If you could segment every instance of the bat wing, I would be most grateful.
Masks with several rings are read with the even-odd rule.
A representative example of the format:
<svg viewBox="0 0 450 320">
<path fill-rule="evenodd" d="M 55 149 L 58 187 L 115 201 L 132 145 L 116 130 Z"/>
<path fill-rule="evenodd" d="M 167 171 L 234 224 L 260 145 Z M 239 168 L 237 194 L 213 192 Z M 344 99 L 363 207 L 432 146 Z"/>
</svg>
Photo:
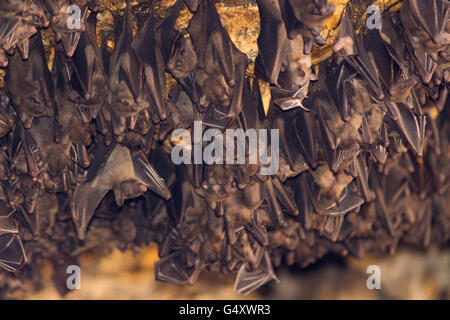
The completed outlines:
<svg viewBox="0 0 450 320">
<path fill-rule="evenodd" d="M 110 186 L 106 186 L 100 182 L 99 184 L 91 182 L 89 183 L 82 184 L 75 189 L 71 201 L 71 212 L 73 221 L 74 221 L 78 236 L 81 240 L 85 239 L 87 228 L 89 223 L 94 215 L 95 211 L 102 200 L 111 188 Z"/>
<path fill-rule="evenodd" d="M 349 37 L 353 40 L 355 52 L 355 54 L 344 56 L 345 61 L 351 65 L 368 83 L 374 97 L 379 100 L 382 100 L 384 96 L 381 85 L 374 67 L 368 55 L 362 39 L 362 34 L 356 34 L 350 16 L 350 7 L 348 7 L 344 16 L 342 19 L 342 27 L 340 33 L 340 37 Z"/>
<path fill-rule="evenodd" d="M 315 121 L 314 116 L 312 112 L 308 112 L 301 110 L 301 112 L 298 112 L 296 117 L 293 122 L 293 132 L 295 135 L 297 142 L 300 146 L 301 151 L 305 159 L 309 166 L 314 168 L 317 166 L 318 158 L 318 151 L 316 146 Z"/>
<path fill-rule="evenodd" d="M 197 280 L 202 268 L 201 267 L 202 265 L 199 259 L 196 260 L 193 266 L 188 267 L 183 257 L 183 250 L 181 249 L 176 251 L 161 259 L 155 263 L 155 272 L 156 280 L 182 285 L 193 285 Z"/>
<path fill-rule="evenodd" d="M 4 268 L 7 271 L 12 272 L 16 271 L 27 262 L 27 257 L 21 240 L 18 234 L 8 233 L 0 236 L 0 267 Z"/>
<path fill-rule="evenodd" d="M 118 77 L 117 80 L 119 82 L 124 81 L 127 85 L 134 98 L 134 100 L 141 96 L 142 76 L 142 71 L 141 66 L 137 61 L 136 54 L 132 47 L 133 33 L 132 31 L 133 25 L 132 25 L 131 8 L 128 0 L 124 15 L 120 34 L 111 58 L 110 71 L 110 76 Z"/>
<path fill-rule="evenodd" d="M 152 167 L 143 153 L 140 151 L 132 156 L 133 165 L 136 177 L 142 181 L 149 189 L 162 197 L 167 200 L 172 196 L 164 181 L 160 176 L 156 170 Z"/>
<path fill-rule="evenodd" d="M 255 61 L 255 74 L 265 81 L 275 84 L 277 84 L 278 76 L 279 75 L 282 63 L 286 56 L 287 52 L 287 47 L 286 43 L 287 39 L 287 34 L 277 1 L 263 0 L 257 0 L 261 23 L 261 30 L 257 41 L 259 50 L 259 53 Z"/>
<path fill-rule="evenodd" d="M 273 269 L 269 254 L 265 252 L 258 268 L 254 271 L 248 271 L 246 265 L 242 265 L 237 274 L 235 279 L 234 290 L 240 294 L 246 295 L 252 292 L 271 280 L 278 280 L 273 270 Z"/>
<path fill-rule="evenodd" d="M 142 28 L 138 34 L 132 45 L 136 53 L 137 57 L 144 67 L 145 83 L 145 88 L 150 99 L 150 104 L 158 112 L 158 117 L 163 121 L 166 117 L 166 113 L 164 101 L 165 93 L 165 79 L 164 75 L 165 69 L 164 57 L 157 42 L 157 37 L 165 38 L 162 29 L 157 31 L 158 20 L 150 11 Z"/>
<path fill-rule="evenodd" d="M 419 0 L 409 0 L 408 3 L 409 8 L 414 17 L 427 33 L 433 41 L 440 42 L 438 38 L 441 34 L 445 26 L 448 9 L 448 2 L 444 0 L 431 0 L 427 1 Z"/>
<path fill-rule="evenodd" d="M 394 108 L 395 108 L 398 115 L 398 120 L 395 120 L 397 127 L 399 131 L 405 139 L 410 145 L 414 151 L 419 157 L 423 155 L 423 147 L 425 131 L 426 121 L 426 116 L 422 115 L 418 115 L 401 104 L 393 103 Z"/>
</svg>

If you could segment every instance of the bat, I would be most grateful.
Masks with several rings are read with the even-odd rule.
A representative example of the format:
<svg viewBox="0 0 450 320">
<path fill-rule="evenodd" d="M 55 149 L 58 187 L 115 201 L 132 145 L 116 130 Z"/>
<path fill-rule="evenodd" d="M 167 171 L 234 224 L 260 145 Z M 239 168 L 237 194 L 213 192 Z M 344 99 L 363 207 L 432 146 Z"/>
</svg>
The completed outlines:
<svg viewBox="0 0 450 320">
<path fill-rule="evenodd" d="M 81 33 L 80 40 L 78 45 L 71 59 L 66 62 L 70 65 L 66 66 L 72 73 L 69 80 L 70 86 L 76 94 L 70 97 L 71 100 L 84 106 L 98 110 L 105 102 L 107 94 L 107 81 L 103 66 L 102 56 L 97 44 L 96 32 L 97 14 L 92 12 L 86 20 L 85 27 L 85 31 Z"/>
<path fill-rule="evenodd" d="M 9 1 L 5 1 L 0 4 L 0 17 L 1 19 L 15 15 L 20 12 L 24 10 L 25 6 L 24 2 L 21 0 L 11 0 Z"/>
<path fill-rule="evenodd" d="M 148 107 L 149 103 L 146 99 L 143 92 L 143 67 L 139 62 L 137 54 L 132 46 L 133 38 L 132 27 L 131 8 L 128 0 L 119 36 L 110 60 L 109 82 L 109 92 L 107 100 L 111 110 L 111 115 L 114 135 L 119 136 L 126 129 L 126 118 L 134 116 L 144 109 Z"/>
<path fill-rule="evenodd" d="M 192 39 L 198 60 L 198 66 L 194 71 L 195 80 L 201 90 L 199 105 L 206 108 L 210 103 L 227 107 L 229 107 L 228 117 L 233 119 L 242 111 L 242 96 L 247 59 L 246 55 L 239 51 L 232 42 L 229 35 L 221 23 L 219 16 L 212 0 L 201 0 L 199 4 L 198 8 L 190 22 L 187 29 Z"/>
<path fill-rule="evenodd" d="M 40 33 L 30 39 L 30 58 L 24 62 L 17 53 L 10 58 L 10 62 L 6 70 L 5 83 L 7 91 L 16 110 L 25 127 L 30 128 L 35 117 L 49 116 L 50 117 L 54 115 L 54 107 L 53 103 L 55 91 L 50 71 L 48 69 L 47 63 Z M 21 73 L 21 77 L 16 76 Z"/>
<path fill-rule="evenodd" d="M 427 123 L 426 116 L 421 114 L 417 114 L 415 110 L 409 110 L 404 104 L 400 103 L 392 103 L 392 108 L 397 116 L 397 119 L 394 120 L 396 129 L 402 136 L 411 147 L 414 152 L 420 157 L 423 155 L 423 147 L 426 123 Z"/>
<path fill-rule="evenodd" d="M 272 280 L 279 282 L 273 270 L 272 263 L 269 255 L 267 251 L 263 253 L 263 257 L 259 266 L 256 270 L 250 271 L 245 264 L 241 266 L 236 276 L 234 286 L 234 290 L 240 294 L 246 295 L 252 292 L 260 287 L 266 283 Z"/>
<path fill-rule="evenodd" d="M 91 144 L 91 130 L 86 115 L 77 102 L 73 101 L 78 99 L 71 99 L 74 94 L 71 84 L 71 67 L 61 46 L 56 46 L 55 49 L 54 63 L 52 67 L 52 71 L 54 79 L 55 87 L 56 114 L 55 116 L 56 122 L 53 126 L 55 131 L 55 137 L 58 137 L 59 142 L 66 145 L 73 143 L 87 146 Z"/>
<path fill-rule="evenodd" d="M 21 268 L 25 264 L 27 263 L 27 257 L 21 240 L 19 236 L 19 230 L 17 222 L 16 222 L 8 217 L 0 217 L 0 267 L 9 272 L 14 272 Z"/>
<path fill-rule="evenodd" d="M 304 38 L 299 35 L 292 38 L 288 38 L 285 26 L 280 11 L 279 3 L 275 1 L 265 0 L 259 0 L 258 5 L 261 21 L 261 30 L 258 40 L 259 53 L 255 61 L 255 74 L 262 79 L 273 84 L 274 86 L 271 91 L 275 104 L 279 105 L 283 110 L 288 110 L 295 107 L 302 106 L 300 101 L 306 96 L 306 92 L 311 76 L 311 56 L 304 53 Z"/>
<path fill-rule="evenodd" d="M 155 274 L 156 280 L 161 281 L 182 285 L 193 285 L 197 280 L 200 273 L 202 269 L 203 264 L 199 258 L 195 259 L 193 266 L 187 266 L 185 261 L 183 258 L 183 250 L 189 250 L 189 248 L 184 249 L 180 249 L 161 259 L 155 263 Z"/>
<path fill-rule="evenodd" d="M 298 35 L 302 35 L 305 45 L 304 50 L 304 54 L 310 54 L 314 43 L 315 42 L 322 46 L 326 41 L 321 37 L 320 33 L 322 26 L 326 19 L 332 15 L 335 9 L 334 5 L 324 0 L 279 0 L 279 5 L 289 38 L 292 39 Z"/>
<path fill-rule="evenodd" d="M 374 66 L 369 57 L 362 38 L 362 34 L 356 34 L 350 16 L 351 12 L 350 7 L 347 7 L 345 14 L 341 21 L 341 30 L 337 42 L 335 43 L 334 50 L 338 55 L 342 56 L 344 61 L 367 82 L 371 95 L 376 99 L 380 101 L 384 99 L 384 94 Z"/>
<path fill-rule="evenodd" d="M 364 196 L 366 202 L 374 201 L 375 197 L 374 192 L 370 189 L 369 180 L 369 171 L 366 159 L 361 152 L 353 161 L 352 167 L 355 172 L 356 179 L 358 184 L 358 186 Z"/>
<path fill-rule="evenodd" d="M 10 113 L 9 107 L 10 105 L 10 101 L 5 92 L 1 91 L 0 92 L 0 138 L 4 137 L 13 127 L 15 122 L 14 119 Z"/>
<path fill-rule="evenodd" d="M 85 22 L 89 8 L 96 12 L 96 1 L 77 0 L 70 2 L 63 0 L 43 0 L 42 2 L 44 9 L 49 17 L 50 24 L 56 35 L 56 41 L 61 42 L 65 52 L 68 57 L 72 57 L 80 39 L 81 34 L 85 29 Z M 74 12 L 69 10 L 69 5 L 74 5 L 80 8 L 80 12 Z M 73 14 L 79 14 L 79 17 L 74 18 Z M 79 18 L 78 21 L 73 20 Z"/>
<path fill-rule="evenodd" d="M 78 237 L 81 239 L 85 238 L 87 227 L 94 214 L 96 209 L 103 198 L 110 190 L 114 190 L 114 195 L 118 206 L 123 206 L 125 200 L 137 197 L 143 194 L 149 189 L 166 199 L 170 198 L 170 192 L 165 184 L 163 180 L 151 166 L 142 154 L 138 154 L 132 157 L 127 147 L 114 144 L 109 147 L 105 147 L 99 148 L 94 156 L 94 163 L 89 168 L 86 181 L 78 186 L 74 192 L 71 201 L 71 209 L 72 217 L 76 225 Z"/>
<path fill-rule="evenodd" d="M 268 117 L 271 122 L 271 127 L 275 129 L 279 129 L 280 135 L 280 142 L 281 150 L 285 157 L 289 165 L 292 177 L 308 168 L 301 150 L 302 150 L 296 139 L 295 131 L 296 129 L 295 123 L 299 114 L 305 112 L 302 110 L 282 111 L 277 108 L 269 109 Z M 306 131 L 306 127 L 302 127 L 302 132 Z"/>
<path fill-rule="evenodd" d="M 367 50 L 371 59 L 384 90 L 389 99 L 395 102 L 405 102 L 417 82 L 415 78 L 408 69 L 405 44 L 399 33 L 400 26 L 396 23 L 399 18 L 392 13 L 383 14 L 382 28 L 378 31 L 372 30 L 367 31 Z"/>
<path fill-rule="evenodd" d="M 169 58 L 172 43 L 177 35 L 177 31 L 174 28 L 177 17 L 183 5 L 183 0 L 178 0 L 171 8 L 169 13 L 164 19 L 159 19 L 152 14 L 154 13 L 149 13 L 141 29 L 132 44 L 138 58 L 143 67 L 143 71 L 145 76 L 145 91 L 148 95 L 150 100 L 150 105 L 155 111 L 158 119 L 165 120 L 167 116 L 165 101 L 165 79 L 166 63 Z"/>
</svg>

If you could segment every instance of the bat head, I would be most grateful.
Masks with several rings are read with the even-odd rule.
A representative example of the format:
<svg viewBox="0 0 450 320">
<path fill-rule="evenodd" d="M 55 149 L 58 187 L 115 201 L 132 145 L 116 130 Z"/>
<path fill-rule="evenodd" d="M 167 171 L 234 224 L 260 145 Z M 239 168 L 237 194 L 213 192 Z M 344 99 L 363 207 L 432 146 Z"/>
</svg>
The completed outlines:
<svg viewBox="0 0 450 320">
<path fill-rule="evenodd" d="M 190 36 L 186 36 L 181 33 L 174 42 L 172 47 L 171 56 L 167 64 L 167 68 L 174 77 L 178 79 L 186 78 L 195 68 L 198 62 L 196 53 Z"/>
</svg>

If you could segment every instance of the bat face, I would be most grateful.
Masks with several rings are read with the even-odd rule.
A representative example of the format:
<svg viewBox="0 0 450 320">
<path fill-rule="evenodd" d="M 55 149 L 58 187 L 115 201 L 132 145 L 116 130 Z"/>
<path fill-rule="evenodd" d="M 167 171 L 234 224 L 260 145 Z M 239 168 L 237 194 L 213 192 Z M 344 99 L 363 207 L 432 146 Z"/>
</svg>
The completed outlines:
<svg viewBox="0 0 450 320">
<path fill-rule="evenodd" d="M 281 65 L 280 72 L 277 83 L 283 88 L 292 91 L 298 90 L 299 88 L 308 84 L 311 76 L 311 56 L 303 54 L 303 39 L 300 35 L 289 41 L 285 44 L 288 47 L 286 56 Z"/>
<path fill-rule="evenodd" d="M 167 64 L 167 69 L 175 78 L 179 79 L 183 79 L 188 77 L 190 73 L 194 70 L 198 62 L 197 57 L 191 38 L 188 36 L 184 36 L 180 34 L 173 44 L 171 56 Z"/>
<path fill-rule="evenodd" d="M 320 45 L 324 45 L 325 41 L 320 35 L 322 25 L 329 16 L 334 12 L 335 6 L 327 1 L 291 0 L 279 0 L 282 15 L 290 40 L 300 34 L 303 36 L 305 45 L 304 48 L 304 54 L 311 54 L 312 45 L 316 42 Z"/>
</svg>

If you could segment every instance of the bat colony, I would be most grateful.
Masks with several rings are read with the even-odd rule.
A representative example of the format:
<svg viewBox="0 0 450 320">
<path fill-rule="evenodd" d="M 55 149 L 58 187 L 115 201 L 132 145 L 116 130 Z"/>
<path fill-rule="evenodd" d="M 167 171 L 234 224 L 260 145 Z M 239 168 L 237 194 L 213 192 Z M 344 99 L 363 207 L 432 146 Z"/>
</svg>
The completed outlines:
<svg viewBox="0 0 450 320">
<path fill-rule="evenodd" d="M 66 266 L 79 263 L 81 253 L 114 247 L 123 250 L 136 250 L 156 241 L 160 259 L 155 265 L 156 279 L 179 284 L 194 284 L 202 270 L 236 274 L 235 289 L 244 295 L 275 278 L 274 267 L 296 264 L 306 267 L 329 252 L 361 258 L 366 252 L 395 252 L 398 245 L 404 243 L 426 248 L 431 242 L 450 245 L 450 107 L 447 97 L 450 78 L 450 19 L 446 0 L 404 0 L 400 10 L 383 12 L 380 29 L 354 31 L 351 4 L 345 9 L 331 57 L 317 65 L 311 65 L 312 47 L 326 43 L 320 34 L 323 23 L 335 10 L 327 0 L 257 0 L 261 23 L 254 76 L 245 75 L 249 58 L 237 49 L 223 26 L 213 0 L 177 0 L 162 18 L 149 11 L 147 15 L 137 14 L 128 2 L 125 10 L 114 12 L 115 33 L 99 32 L 102 45 L 98 47 L 96 30 L 98 6 L 95 0 L 9 0 L 0 2 L 0 63 L 6 70 L 4 90 L 0 91 L 0 296 L 22 287 L 26 282 L 40 279 L 39 263 L 46 259 L 54 265 L 53 279 L 61 294 L 66 293 Z M 175 129 L 190 128 L 195 121 L 202 121 L 203 130 L 214 128 L 223 133 L 228 129 L 279 129 L 279 168 L 275 175 L 260 175 L 260 162 L 235 165 L 195 163 L 175 165 L 169 156 L 172 148 L 168 138 Z M 55 33 L 53 66 L 49 69 L 40 30 L 50 28 Z M 82 19 L 78 30 L 67 27 L 69 5 L 81 7 Z M 176 30 L 176 20 L 185 5 L 193 15 L 186 30 Z M 270 83 L 270 106 L 264 111 L 261 83 Z M 166 93 L 166 72 L 176 79 L 177 85 Z M 106 43 L 115 39 L 113 51 Z M 134 22 L 139 28 L 133 33 Z"/>
</svg>

